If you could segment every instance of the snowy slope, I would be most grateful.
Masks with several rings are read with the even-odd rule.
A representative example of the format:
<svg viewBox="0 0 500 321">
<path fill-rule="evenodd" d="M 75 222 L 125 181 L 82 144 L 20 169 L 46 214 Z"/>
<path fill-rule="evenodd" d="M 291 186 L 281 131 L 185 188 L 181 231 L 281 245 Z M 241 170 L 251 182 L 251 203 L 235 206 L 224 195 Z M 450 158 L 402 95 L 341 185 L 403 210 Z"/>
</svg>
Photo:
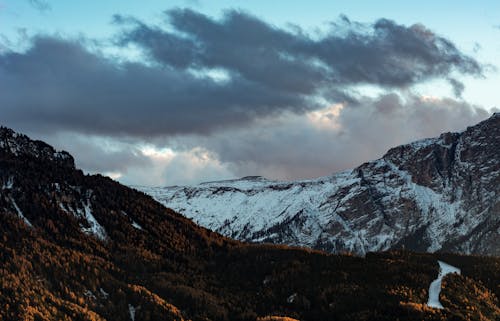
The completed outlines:
<svg viewBox="0 0 500 321">
<path fill-rule="evenodd" d="M 381 159 L 366 163 L 354 169 L 318 179 L 286 182 L 267 180 L 261 177 L 248 177 L 237 180 L 204 183 L 197 186 L 179 186 L 159 188 L 135 187 L 150 195 L 167 206 L 191 218 L 199 224 L 231 237 L 252 242 L 268 242 L 304 246 L 335 252 L 348 251 L 363 254 L 369 251 L 376 251 L 402 247 L 423 251 L 447 250 L 461 252 L 500 255 L 500 179 L 500 114 L 495 114 L 489 119 L 460 133 L 446 133 L 437 138 L 432 138 L 393 148 Z"/>
<path fill-rule="evenodd" d="M 439 274 L 437 279 L 432 282 L 429 288 L 429 296 L 427 306 L 435 308 L 442 309 L 444 308 L 440 302 L 439 297 L 441 290 L 442 281 L 443 277 L 448 274 L 455 273 L 459 274 L 461 273 L 460 269 L 459 269 L 444 262 L 438 261 L 440 268 Z"/>
</svg>

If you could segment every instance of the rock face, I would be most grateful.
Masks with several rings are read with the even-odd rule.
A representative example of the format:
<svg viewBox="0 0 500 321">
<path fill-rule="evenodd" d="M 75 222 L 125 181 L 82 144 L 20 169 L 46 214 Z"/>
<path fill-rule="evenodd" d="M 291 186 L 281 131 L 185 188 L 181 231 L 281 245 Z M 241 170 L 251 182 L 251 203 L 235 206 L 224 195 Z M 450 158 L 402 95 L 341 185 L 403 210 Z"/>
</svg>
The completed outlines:
<svg viewBox="0 0 500 321">
<path fill-rule="evenodd" d="M 303 246 L 325 250 L 335 253 L 347 251 L 362 254 L 373 251 L 401 248 L 423 251 L 448 251 L 479 254 L 500 255 L 500 114 L 496 113 L 488 119 L 459 133 L 446 133 L 437 138 L 426 139 L 391 149 L 380 159 L 366 163 L 352 170 L 313 180 L 283 182 L 266 180 L 260 177 L 248 177 L 236 180 L 205 183 L 192 187 L 139 188 L 167 206 L 183 214 L 204 226 L 231 237 L 250 242 L 267 242 Z"/>
</svg>

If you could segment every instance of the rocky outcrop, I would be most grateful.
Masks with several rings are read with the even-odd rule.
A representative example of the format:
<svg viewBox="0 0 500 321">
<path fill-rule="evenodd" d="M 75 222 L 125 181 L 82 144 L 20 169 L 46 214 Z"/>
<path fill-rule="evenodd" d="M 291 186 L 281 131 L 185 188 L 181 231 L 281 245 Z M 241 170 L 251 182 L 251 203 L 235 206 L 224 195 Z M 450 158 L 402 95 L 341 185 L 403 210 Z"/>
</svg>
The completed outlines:
<svg viewBox="0 0 500 321">
<path fill-rule="evenodd" d="M 0 127 L 0 154 L 18 157 L 35 158 L 41 161 L 47 161 L 55 163 L 59 166 L 74 169 L 75 165 L 73 157 L 68 152 L 62 151 L 57 151 L 51 146 L 42 141 L 32 140 L 25 135 L 14 132 L 12 129 L 4 127 Z"/>
</svg>

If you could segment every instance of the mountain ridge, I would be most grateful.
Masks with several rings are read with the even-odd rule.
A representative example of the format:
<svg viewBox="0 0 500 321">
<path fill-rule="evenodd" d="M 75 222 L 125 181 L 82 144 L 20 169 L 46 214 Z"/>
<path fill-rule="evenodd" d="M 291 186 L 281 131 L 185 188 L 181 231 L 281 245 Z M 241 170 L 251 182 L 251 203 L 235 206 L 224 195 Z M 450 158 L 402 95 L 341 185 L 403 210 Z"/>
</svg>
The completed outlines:
<svg viewBox="0 0 500 321">
<path fill-rule="evenodd" d="M 443 133 L 438 137 L 425 139 L 392 148 L 380 159 L 364 163 L 357 168 L 317 179 L 296 181 L 274 181 L 256 177 L 218 182 L 207 182 L 196 186 L 156 188 L 136 187 L 151 195 L 166 206 L 174 209 L 204 226 L 227 236 L 245 241 L 274 243 L 304 246 L 336 253 L 347 251 L 363 255 L 367 252 L 401 248 L 406 248 L 419 251 L 453 251 L 458 253 L 500 255 L 500 215 L 500 113 L 495 113 L 488 119 L 459 133 Z"/>
</svg>

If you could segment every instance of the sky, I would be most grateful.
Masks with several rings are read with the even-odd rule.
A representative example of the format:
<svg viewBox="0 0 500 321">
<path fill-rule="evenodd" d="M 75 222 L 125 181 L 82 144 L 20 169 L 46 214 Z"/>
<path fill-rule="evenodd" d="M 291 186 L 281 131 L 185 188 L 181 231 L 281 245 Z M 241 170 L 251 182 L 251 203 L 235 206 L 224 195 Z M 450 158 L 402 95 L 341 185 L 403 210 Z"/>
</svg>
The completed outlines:
<svg viewBox="0 0 500 321">
<path fill-rule="evenodd" d="M 449 131 L 459 131 L 488 117 L 500 107 L 497 90 L 500 79 L 500 1 L 260 1 L 191 0 L 165 1 L 148 0 L 126 1 L 0 0 L 0 123 L 70 152 L 85 172 L 107 175 L 125 184 L 155 186 L 182 185 L 254 175 L 283 180 L 314 178 L 355 167 L 366 161 L 381 157 L 390 147 Z"/>
</svg>

